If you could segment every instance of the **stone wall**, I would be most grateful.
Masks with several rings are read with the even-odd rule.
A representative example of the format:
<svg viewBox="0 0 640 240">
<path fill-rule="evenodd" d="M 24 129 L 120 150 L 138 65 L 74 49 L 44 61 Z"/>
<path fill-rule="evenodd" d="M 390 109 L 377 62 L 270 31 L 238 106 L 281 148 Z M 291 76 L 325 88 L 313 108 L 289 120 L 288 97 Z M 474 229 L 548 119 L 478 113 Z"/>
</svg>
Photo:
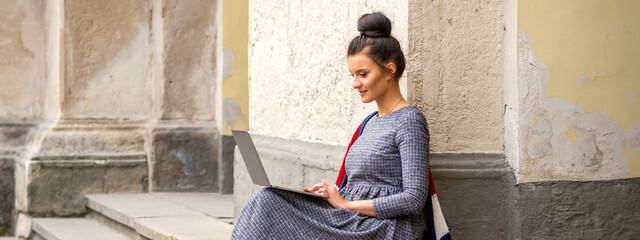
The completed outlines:
<svg viewBox="0 0 640 240">
<path fill-rule="evenodd" d="M 152 23 L 153 47 L 151 76 L 150 83 L 153 87 L 153 110 L 151 114 L 153 121 L 148 128 L 147 140 L 150 151 L 150 190 L 155 191 L 219 191 L 219 150 L 220 132 L 216 119 L 216 109 L 220 96 L 216 95 L 217 86 L 216 69 L 217 57 L 216 14 L 217 2 L 209 1 L 204 4 L 193 1 L 165 1 L 155 0 L 152 7 Z M 232 175 L 231 171 L 223 174 Z"/>
<path fill-rule="evenodd" d="M 152 5 L 147 1 L 119 1 L 97 2 L 74 0 L 65 0 L 63 8 L 63 50 L 62 54 L 63 64 L 63 78 L 61 96 L 61 105 L 62 117 L 70 119 L 93 118 L 121 119 L 126 118 L 133 120 L 145 119 L 149 109 L 150 103 L 149 91 L 147 87 L 147 78 L 150 62 L 150 23 L 149 12 Z"/>
<path fill-rule="evenodd" d="M 413 92 L 413 102 L 424 112 L 429 124 L 431 136 L 430 147 L 431 152 L 503 152 L 503 104 L 502 95 L 503 73 L 503 35 L 505 31 L 503 16 L 505 11 L 501 0 L 493 0 L 486 2 L 452 1 L 437 1 L 410 1 L 409 13 L 410 25 L 409 29 L 408 76 L 409 89 Z"/>
<path fill-rule="evenodd" d="M 0 153 L 0 236 L 8 235 L 6 234 L 11 230 L 12 224 L 15 191 L 14 168 L 12 153 L 2 152 L 4 153 Z"/>
<path fill-rule="evenodd" d="M 225 115 L 216 115 L 221 96 L 216 87 L 221 80 L 217 75 L 218 1 L 209 1 L 204 4 L 191 1 L 157 0 L 137 1 L 78 1 L 74 0 L 22 1 L 3 0 L 0 18 L 0 90 L 0 191 L 4 199 L 0 200 L 0 235 L 4 235 L 11 226 L 11 219 L 44 216 L 77 216 L 85 213 L 85 194 L 92 193 L 166 191 L 223 191 L 228 194 L 232 186 L 231 158 L 221 158 L 222 152 L 234 149 L 222 144 L 218 123 Z"/>
<path fill-rule="evenodd" d="M 40 83 L 45 74 L 44 67 L 44 39 L 44 3 L 34 0 L 24 1 L 2 0 L 0 10 L 0 164 L 0 236 L 10 233 L 13 227 L 15 195 L 15 168 L 14 163 L 16 152 L 23 148 L 34 125 L 43 113 L 45 101 L 44 92 L 45 87 Z"/>
<path fill-rule="evenodd" d="M 637 199 L 640 194 L 640 179 L 636 178 L 624 179 L 600 181 L 553 181 L 518 183 L 514 192 L 517 204 L 515 210 L 515 239 L 634 239 L 640 235 L 640 231 L 637 227 L 640 223 L 640 203 Z"/>
</svg>

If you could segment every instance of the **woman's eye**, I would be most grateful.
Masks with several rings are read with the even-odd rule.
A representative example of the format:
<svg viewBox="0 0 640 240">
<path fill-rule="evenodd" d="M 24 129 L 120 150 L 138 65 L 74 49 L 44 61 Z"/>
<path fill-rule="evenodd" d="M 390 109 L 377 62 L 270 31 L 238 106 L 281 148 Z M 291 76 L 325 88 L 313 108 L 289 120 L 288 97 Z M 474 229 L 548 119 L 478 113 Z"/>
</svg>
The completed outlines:
<svg viewBox="0 0 640 240">
<path fill-rule="evenodd" d="M 360 76 L 365 77 L 367 73 L 360 73 Z"/>
<path fill-rule="evenodd" d="M 348 74 L 352 77 L 354 77 L 354 74 L 352 73 Z"/>
</svg>

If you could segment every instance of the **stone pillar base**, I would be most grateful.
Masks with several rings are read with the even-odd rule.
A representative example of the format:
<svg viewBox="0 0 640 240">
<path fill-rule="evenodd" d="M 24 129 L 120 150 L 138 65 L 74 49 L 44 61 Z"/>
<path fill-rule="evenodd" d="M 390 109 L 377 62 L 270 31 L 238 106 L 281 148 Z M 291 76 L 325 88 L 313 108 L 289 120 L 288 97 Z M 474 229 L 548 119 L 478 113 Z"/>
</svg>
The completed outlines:
<svg viewBox="0 0 640 240">
<path fill-rule="evenodd" d="M 85 195 L 91 193 L 132 192 L 144 192 L 148 190 L 147 157 L 144 147 L 144 129 L 140 123 L 105 121 L 62 121 L 50 126 L 41 126 L 28 138 L 27 149 L 19 151 L 15 164 L 16 186 L 16 206 L 18 211 L 26 213 L 32 216 L 71 216 L 85 213 Z"/>
<path fill-rule="evenodd" d="M 220 133 L 212 124 L 194 124 L 182 123 L 176 124 L 169 122 L 160 122 L 149 131 L 150 166 L 151 178 L 151 191 L 189 191 L 216 192 L 220 190 L 218 175 L 220 167 L 218 159 Z"/>
</svg>

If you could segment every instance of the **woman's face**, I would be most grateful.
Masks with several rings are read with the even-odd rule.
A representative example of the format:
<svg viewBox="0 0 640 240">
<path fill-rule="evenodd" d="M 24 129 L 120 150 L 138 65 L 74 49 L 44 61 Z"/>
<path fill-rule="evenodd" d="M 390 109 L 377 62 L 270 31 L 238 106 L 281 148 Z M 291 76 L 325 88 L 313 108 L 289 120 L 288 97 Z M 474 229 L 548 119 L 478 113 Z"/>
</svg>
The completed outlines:
<svg viewBox="0 0 640 240">
<path fill-rule="evenodd" d="M 349 71 L 354 78 L 353 80 L 352 87 L 357 90 L 360 95 L 362 103 L 368 103 L 385 94 L 389 86 L 391 78 L 389 74 L 383 71 L 380 66 L 373 61 L 370 57 L 363 53 L 359 53 L 347 57 Z"/>
</svg>

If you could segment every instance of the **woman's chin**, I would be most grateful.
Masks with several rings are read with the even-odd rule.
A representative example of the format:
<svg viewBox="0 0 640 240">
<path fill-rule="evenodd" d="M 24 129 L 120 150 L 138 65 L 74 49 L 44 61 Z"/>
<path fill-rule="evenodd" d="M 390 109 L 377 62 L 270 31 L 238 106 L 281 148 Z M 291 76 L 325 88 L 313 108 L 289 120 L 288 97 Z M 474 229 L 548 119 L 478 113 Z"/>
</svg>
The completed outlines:
<svg viewBox="0 0 640 240">
<path fill-rule="evenodd" d="M 369 99 L 365 97 L 361 97 L 361 101 L 364 103 L 369 103 L 373 101 L 372 99 Z"/>
</svg>

